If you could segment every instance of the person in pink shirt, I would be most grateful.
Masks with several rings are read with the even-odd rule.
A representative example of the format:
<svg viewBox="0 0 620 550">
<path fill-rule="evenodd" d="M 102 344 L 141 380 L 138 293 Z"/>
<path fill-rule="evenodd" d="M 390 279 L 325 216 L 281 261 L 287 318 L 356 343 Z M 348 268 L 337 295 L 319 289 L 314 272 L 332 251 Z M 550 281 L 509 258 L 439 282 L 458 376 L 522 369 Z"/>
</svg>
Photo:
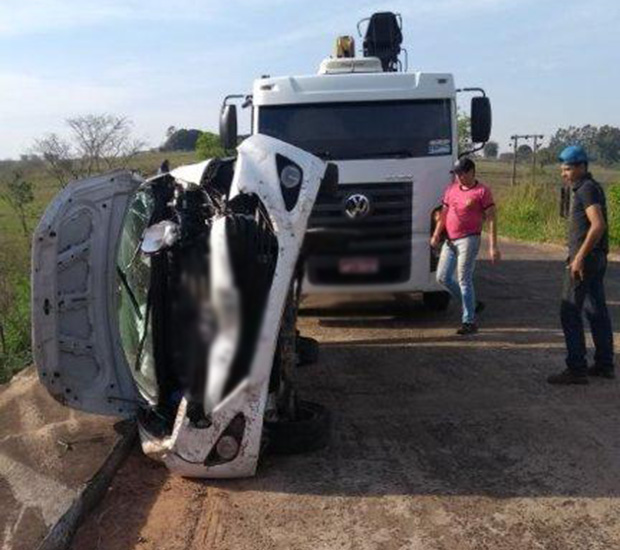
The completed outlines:
<svg viewBox="0 0 620 550">
<path fill-rule="evenodd" d="M 482 303 L 476 302 L 473 278 L 476 259 L 479 250 L 482 230 L 485 220 L 489 227 L 489 255 L 493 263 L 498 262 L 501 256 L 497 243 L 497 230 L 495 206 L 491 190 L 484 184 L 477 180 L 475 163 L 469 158 L 461 158 L 453 168 L 454 180 L 445 192 L 441 214 L 431 239 L 431 247 L 438 248 L 445 230 L 447 238 L 442 246 L 437 271 L 437 280 L 457 299 L 462 301 L 462 325 L 456 332 L 461 335 L 477 333 L 476 312 L 482 309 Z"/>
</svg>

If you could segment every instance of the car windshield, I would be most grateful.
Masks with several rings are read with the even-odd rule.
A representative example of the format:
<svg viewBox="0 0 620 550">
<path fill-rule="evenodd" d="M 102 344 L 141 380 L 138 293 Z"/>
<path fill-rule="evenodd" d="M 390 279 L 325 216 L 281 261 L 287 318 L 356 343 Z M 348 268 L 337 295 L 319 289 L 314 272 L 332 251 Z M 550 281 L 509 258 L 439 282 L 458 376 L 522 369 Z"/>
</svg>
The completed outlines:
<svg viewBox="0 0 620 550">
<path fill-rule="evenodd" d="M 259 132 L 290 143 L 324 158 L 339 160 L 348 159 L 420 157 L 452 154 L 451 102 L 447 99 L 431 100 L 280 105 L 260 107 L 258 124 Z"/>
<path fill-rule="evenodd" d="M 152 335 L 149 319 L 148 295 L 150 283 L 150 259 L 139 251 L 142 237 L 153 211 L 154 200 L 149 187 L 137 191 L 126 214 L 117 256 L 118 302 L 119 325 L 122 345 L 131 371 L 144 396 L 155 402 L 157 399 L 158 393 L 152 342 Z"/>
</svg>

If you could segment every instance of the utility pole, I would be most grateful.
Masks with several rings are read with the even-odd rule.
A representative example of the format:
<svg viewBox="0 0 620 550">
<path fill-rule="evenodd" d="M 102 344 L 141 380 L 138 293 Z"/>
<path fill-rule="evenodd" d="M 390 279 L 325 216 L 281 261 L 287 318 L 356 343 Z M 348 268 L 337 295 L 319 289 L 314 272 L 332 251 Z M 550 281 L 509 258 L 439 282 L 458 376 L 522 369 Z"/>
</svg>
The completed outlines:
<svg viewBox="0 0 620 550">
<path fill-rule="evenodd" d="M 538 146 L 538 139 L 542 139 L 545 137 L 542 135 L 533 135 L 533 144 L 532 167 L 532 181 L 534 186 L 536 182 L 536 166 Z"/>
<path fill-rule="evenodd" d="M 518 141 L 521 136 L 515 135 L 511 136 L 511 138 L 513 141 L 513 159 L 512 174 L 511 185 L 514 186 L 516 185 L 517 153 Z"/>
<path fill-rule="evenodd" d="M 538 139 L 541 139 L 545 136 L 537 134 L 527 134 L 525 135 L 514 135 L 510 138 L 513 142 L 513 157 L 512 178 L 511 182 L 512 186 L 516 185 L 517 161 L 517 157 L 518 143 L 519 139 L 523 139 L 527 140 L 534 139 L 533 155 L 532 174 L 533 181 L 535 184 L 535 174 L 536 158 L 538 146 Z"/>
</svg>

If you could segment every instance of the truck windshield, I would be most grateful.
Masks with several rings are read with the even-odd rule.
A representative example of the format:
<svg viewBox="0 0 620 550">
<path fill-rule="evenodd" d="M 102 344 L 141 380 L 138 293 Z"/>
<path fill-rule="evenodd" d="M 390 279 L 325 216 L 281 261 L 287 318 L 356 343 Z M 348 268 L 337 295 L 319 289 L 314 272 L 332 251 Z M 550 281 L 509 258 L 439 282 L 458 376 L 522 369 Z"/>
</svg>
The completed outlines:
<svg viewBox="0 0 620 550">
<path fill-rule="evenodd" d="M 258 132 L 292 144 L 324 158 L 335 159 L 351 159 L 401 157 L 418 157 L 448 155 L 452 153 L 451 103 L 449 99 L 435 100 L 364 102 L 284 105 L 259 107 Z"/>
</svg>

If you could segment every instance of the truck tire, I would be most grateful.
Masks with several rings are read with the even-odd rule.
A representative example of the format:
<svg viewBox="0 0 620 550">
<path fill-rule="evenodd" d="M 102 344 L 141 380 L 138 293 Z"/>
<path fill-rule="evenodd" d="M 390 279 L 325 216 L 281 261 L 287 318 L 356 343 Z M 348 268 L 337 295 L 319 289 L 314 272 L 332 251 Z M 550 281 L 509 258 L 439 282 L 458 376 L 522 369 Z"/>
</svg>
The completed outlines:
<svg viewBox="0 0 620 550">
<path fill-rule="evenodd" d="M 443 291 L 436 292 L 428 292 L 423 294 L 423 302 L 426 307 L 434 311 L 445 311 L 448 307 L 450 302 L 451 296 L 449 292 Z"/>
<path fill-rule="evenodd" d="M 297 362 L 297 366 L 302 366 L 311 365 L 317 363 L 319 358 L 319 344 L 316 339 L 309 337 L 302 336 L 297 332 L 296 340 Z"/>
<path fill-rule="evenodd" d="M 298 454 L 323 449 L 328 443 L 330 434 L 331 420 L 328 409 L 322 405 L 306 401 L 300 401 L 297 407 L 297 418 L 293 420 L 283 419 L 271 420 L 266 416 L 264 422 L 264 433 L 267 444 L 267 452 L 274 454 Z"/>
</svg>

